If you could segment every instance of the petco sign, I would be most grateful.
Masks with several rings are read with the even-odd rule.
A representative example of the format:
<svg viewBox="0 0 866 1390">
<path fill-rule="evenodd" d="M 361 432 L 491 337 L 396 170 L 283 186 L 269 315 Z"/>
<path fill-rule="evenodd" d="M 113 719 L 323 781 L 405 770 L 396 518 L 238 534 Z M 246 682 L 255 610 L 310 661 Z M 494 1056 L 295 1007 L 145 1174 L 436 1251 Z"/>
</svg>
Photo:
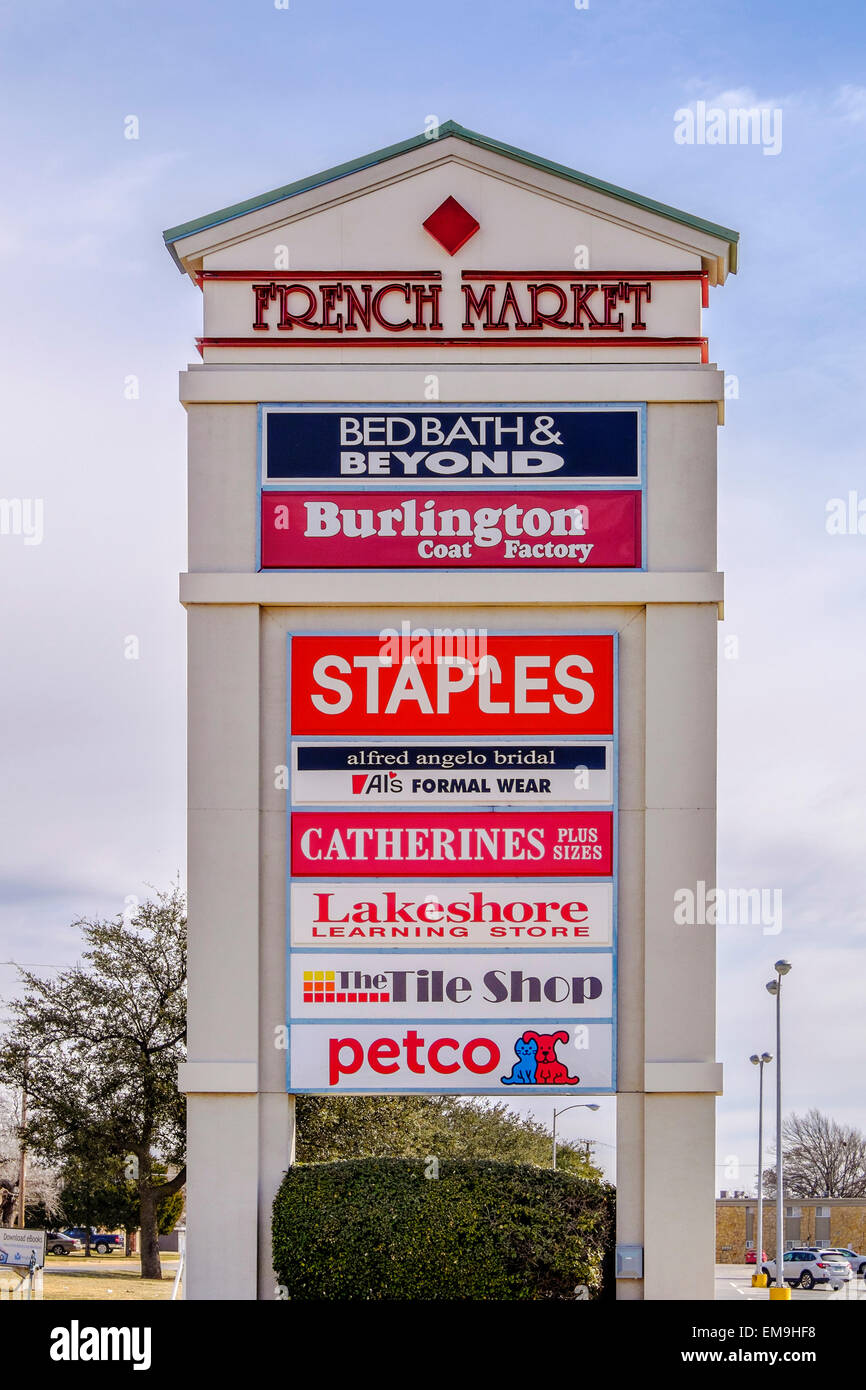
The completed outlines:
<svg viewBox="0 0 866 1390">
<path fill-rule="evenodd" d="M 585 1089 L 595 1093 L 613 1090 L 611 1022 L 574 1023 L 559 1020 L 553 1005 L 544 1025 L 490 1022 L 427 1024 L 415 1022 L 366 1024 L 349 1020 L 331 1024 L 292 1024 L 289 1087 L 293 1092 L 440 1093 L 496 1094 L 506 1097 L 524 1093 L 569 1094 Z"/>
</svg>

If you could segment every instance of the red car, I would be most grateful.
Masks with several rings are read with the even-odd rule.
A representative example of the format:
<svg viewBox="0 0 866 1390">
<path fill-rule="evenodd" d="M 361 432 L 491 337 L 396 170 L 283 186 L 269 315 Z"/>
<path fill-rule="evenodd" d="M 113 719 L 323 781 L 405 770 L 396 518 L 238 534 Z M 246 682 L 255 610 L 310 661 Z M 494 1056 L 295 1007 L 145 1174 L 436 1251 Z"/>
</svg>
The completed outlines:
<svg viewBox="0 0 866 1390">
<path fill-rule="evenodd" d="M 745 1262 L 747 1264 L 756 1264 L 756 1253 L 754 1249 L 746 1251 Z M 762 1251 L 762 1264 L 767 1258 L 766 1252 Z"/>
</svg>

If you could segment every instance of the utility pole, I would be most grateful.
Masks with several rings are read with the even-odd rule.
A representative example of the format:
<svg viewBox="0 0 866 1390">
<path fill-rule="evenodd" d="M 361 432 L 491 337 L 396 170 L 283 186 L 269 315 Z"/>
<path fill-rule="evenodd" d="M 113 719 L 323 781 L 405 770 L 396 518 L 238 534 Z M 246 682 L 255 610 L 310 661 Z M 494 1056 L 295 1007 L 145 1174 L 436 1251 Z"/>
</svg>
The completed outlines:
<svg viewBox="0 0 866 1390">
<path fill-rule="evenodd" d="M 26 1181 L 26 1149 L 23 1137 L 23 1132 L 27 1119 L 27 1075 L 25 1070 L 22 1080 L 20 1127 L 22 1134 L 19 1143 L 19 1168 L 17 1214 L 17 1226 L 23 1229 L 25 1225 Z"/>
</svg>

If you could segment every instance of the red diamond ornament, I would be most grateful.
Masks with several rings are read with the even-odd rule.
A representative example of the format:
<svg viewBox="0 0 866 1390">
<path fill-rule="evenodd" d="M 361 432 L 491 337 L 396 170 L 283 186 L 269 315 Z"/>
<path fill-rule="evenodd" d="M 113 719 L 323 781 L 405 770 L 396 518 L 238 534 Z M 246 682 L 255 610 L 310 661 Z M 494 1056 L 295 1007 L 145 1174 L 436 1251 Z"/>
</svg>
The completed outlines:
<svg viewBox="0 0 866 1390">
<path fill-rule="evenodd" d="M 426 231 L 452 256 L 471 239 L 480 228 L 479 222 L 450 195 L 422 224 Z"/>
</svg>

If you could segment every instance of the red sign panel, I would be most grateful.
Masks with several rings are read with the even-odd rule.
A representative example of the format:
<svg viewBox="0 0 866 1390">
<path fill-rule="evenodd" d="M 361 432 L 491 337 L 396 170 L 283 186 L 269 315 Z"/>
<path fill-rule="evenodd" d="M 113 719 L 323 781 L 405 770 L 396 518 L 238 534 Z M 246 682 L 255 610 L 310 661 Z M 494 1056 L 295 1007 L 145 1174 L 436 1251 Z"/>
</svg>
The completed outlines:
<svg viewBox="0 0 866 1390">
<path fill-rule="evenodd" d="M 454 734 L 469 735 L 613 735 L 614 639 L 609 635 L 501 636 L 470 629 L 414 630 L 403 640 L 394 629 L 377 636 L 348 635 L 291 638 L 291 732 L 296 735 L 386 736 Z"/>
<path fill-rule="evenodd" d="M 369 816 L 350 813 L 294 813 L 291 819 L 292 875 L 335 878 L 376 875 L 418 878 L 427 872 L 443 877 L 490 875 L 605 876 L 612 874 L 612 812 L 544 812 L 532 814 L 520 813 L 405 814 L 382 812 Z"/>
<path fill-rule="evenodd" d="M 516 492 L 492 495 L 488 492 L 367 492 L 263 492 L 261 499 L 261 568 L 513 568 L 632 568 L 641 565 L 640 491 Z"/>
</svg>

